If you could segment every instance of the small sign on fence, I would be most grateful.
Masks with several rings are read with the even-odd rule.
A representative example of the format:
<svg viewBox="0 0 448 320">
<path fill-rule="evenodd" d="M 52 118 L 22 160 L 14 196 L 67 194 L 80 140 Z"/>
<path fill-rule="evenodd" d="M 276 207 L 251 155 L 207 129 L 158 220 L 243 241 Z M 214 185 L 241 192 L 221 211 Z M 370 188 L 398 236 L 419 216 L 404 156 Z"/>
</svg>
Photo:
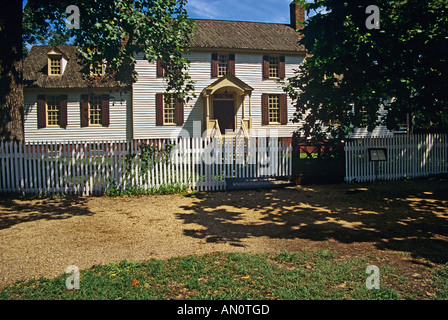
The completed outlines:
<svg viewBox="0 0 448 320">
<path fill-rule="evenodd" d="M 387 149 L 385 148 L 370 148 L 368 149 L 369 157 L 370 161 L 387 161 Z"/>
</svg>

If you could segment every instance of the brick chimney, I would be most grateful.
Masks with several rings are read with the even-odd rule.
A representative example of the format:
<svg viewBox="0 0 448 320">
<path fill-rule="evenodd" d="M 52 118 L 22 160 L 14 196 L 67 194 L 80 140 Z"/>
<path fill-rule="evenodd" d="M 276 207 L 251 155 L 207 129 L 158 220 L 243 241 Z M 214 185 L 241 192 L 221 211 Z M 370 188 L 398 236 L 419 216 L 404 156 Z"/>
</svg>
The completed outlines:
<svg viewBox="0 0 448 320">
<path fill-rule="evenodd" d="M 305 11 L 302 5 L 298 4 L 296 4 L 294 0 L 290 5 L 290 17 L 291 25 L 295 30 L 302 29 L 303 29 L 304 26 L 300 23 L 305 21 Z"/>
</svg>

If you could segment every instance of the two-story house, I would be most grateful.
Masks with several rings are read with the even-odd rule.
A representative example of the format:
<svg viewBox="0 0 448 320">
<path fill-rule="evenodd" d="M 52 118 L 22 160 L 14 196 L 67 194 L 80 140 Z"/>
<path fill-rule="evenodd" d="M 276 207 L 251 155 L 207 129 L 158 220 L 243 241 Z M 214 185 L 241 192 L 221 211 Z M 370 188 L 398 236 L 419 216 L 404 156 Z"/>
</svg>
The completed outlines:
<svg viewBox="0 0 448 320">
<path fill-rule="evenodd" d="M 294 75 L 294 71 L 303 62 L 306 52 L 298 43 L 300 35 L 296 31 L 300 21 L 304 21 L 304 12 L 301 7 L 291 4 L 291 24 L 285 24 L 208 20 L 196 20 L 197 29 L 192 40 L 192 52 L 187 57 L 190 61 L 189 73 L 194 82 L 196 97 L 187 103 L 181 103 L 172 97 L 167 96 L 163 72 L 159 62 L 145 60 L 142 55 L 136 54 L 137 62 L 135 68 L 138 74 L 138 81 L 128 88 L 119 88 L 112 82 L 94 81 L 93 85 L 83 80 L 81 68 L 76 60 L 76 48 L 69 46 L 36 46 L 31 49 L 24 64 L 25 96 L 25 118 L 24 125 L 26 141 L 108 140 L 156 139 L 183 136 L 202 136 L 207 129 L 208 135 L 242 132 L 253 135 L 275 134 L 281 137 L 290 137 L 297 128 L 291 121 L 295 110 L 289 98 L 283 91 L 280 81 Z M 102 75 L 105 65 L 90 71 L 93 76 Z"/>
</svg>

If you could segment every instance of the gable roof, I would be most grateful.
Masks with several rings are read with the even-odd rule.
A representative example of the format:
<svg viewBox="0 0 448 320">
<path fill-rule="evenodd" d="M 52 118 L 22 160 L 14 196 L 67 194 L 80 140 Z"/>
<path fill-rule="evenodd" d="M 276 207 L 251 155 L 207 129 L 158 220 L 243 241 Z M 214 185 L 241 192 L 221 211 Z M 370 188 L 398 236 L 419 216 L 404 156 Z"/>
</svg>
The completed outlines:
<svg viewBox="0 0 448 320">
<path fill-rule="evenodd" d="M 204 20 L 198 19 L 195 20 L 197 28 L 193 37 L 192 46 L 193 49 L 233 49 L 270 52 L 300 53 L 304 55 L 305 51 L 304 46 L 299 45 L 300 36 L 290 25 L 284 24 L 249 22 L 236 21 L 214 20 Z"/>
<path fill-rule="evenodd" d="M 25 86 L 28 88 L 38 87 L 43 88 L 95 88 L 103 87 L 101 88 L 117 87 L 117 83 L 108 82 L 99 80 L 89 80 L 84 78 L 82 70 L 83 68 L 79 63 L 79 59 L 77 56 L 77 50 L 76 46 L 33 46 L 24 61 L 23 70 L 23 77 Z M 64 72 L 61 76 L 48 76 L 48 53 L 54 51 L 59 51 L 66 58 L 67 62 Z"/>
<path fill-rule="evenodd" d="M 217 20 L 205 20 L 195 19 L 197 29 L 193 37 L 191 45 L 193 50 L 215 50 L 249 51 L 266 53 L 275 52 L 286 54 L 302 55 L 306 53 L 305 48 L 297 43 L 301 37 L 290 25 L 284 24 L 249 22 Z M 82 67 L 77 56 L 77 48 L 73 46 L 33 46 L 24 62 L 23 74 L 25 86 L 29 88 L 35 87 L 46 88 L 109 88 L 119 86 L 115 81 L 89 80 L 83 76 Z M 47 64 L 48 64 L 47 54 L 53 50 L 61 52 L 67 62 L 64 72 L 61 76 L 48 76 Z"/>
</svg>

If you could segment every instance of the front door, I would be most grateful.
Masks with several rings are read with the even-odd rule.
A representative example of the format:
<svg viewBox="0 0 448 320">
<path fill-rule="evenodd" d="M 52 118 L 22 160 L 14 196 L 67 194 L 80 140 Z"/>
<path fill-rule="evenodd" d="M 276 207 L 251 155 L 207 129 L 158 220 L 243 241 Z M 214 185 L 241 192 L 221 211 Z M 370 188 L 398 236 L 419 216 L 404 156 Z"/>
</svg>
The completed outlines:
<svg viewBox="0 0 448 320">
<path fill-rule="evenodd" d="M 221 133 L 224 134 L 226 130 L 235 130 L 235 119 L 234 100 L 215 100 L 213 105 L 214 109 L 214 119 L 217 119 L 218 121 Z"/>
</svg>

